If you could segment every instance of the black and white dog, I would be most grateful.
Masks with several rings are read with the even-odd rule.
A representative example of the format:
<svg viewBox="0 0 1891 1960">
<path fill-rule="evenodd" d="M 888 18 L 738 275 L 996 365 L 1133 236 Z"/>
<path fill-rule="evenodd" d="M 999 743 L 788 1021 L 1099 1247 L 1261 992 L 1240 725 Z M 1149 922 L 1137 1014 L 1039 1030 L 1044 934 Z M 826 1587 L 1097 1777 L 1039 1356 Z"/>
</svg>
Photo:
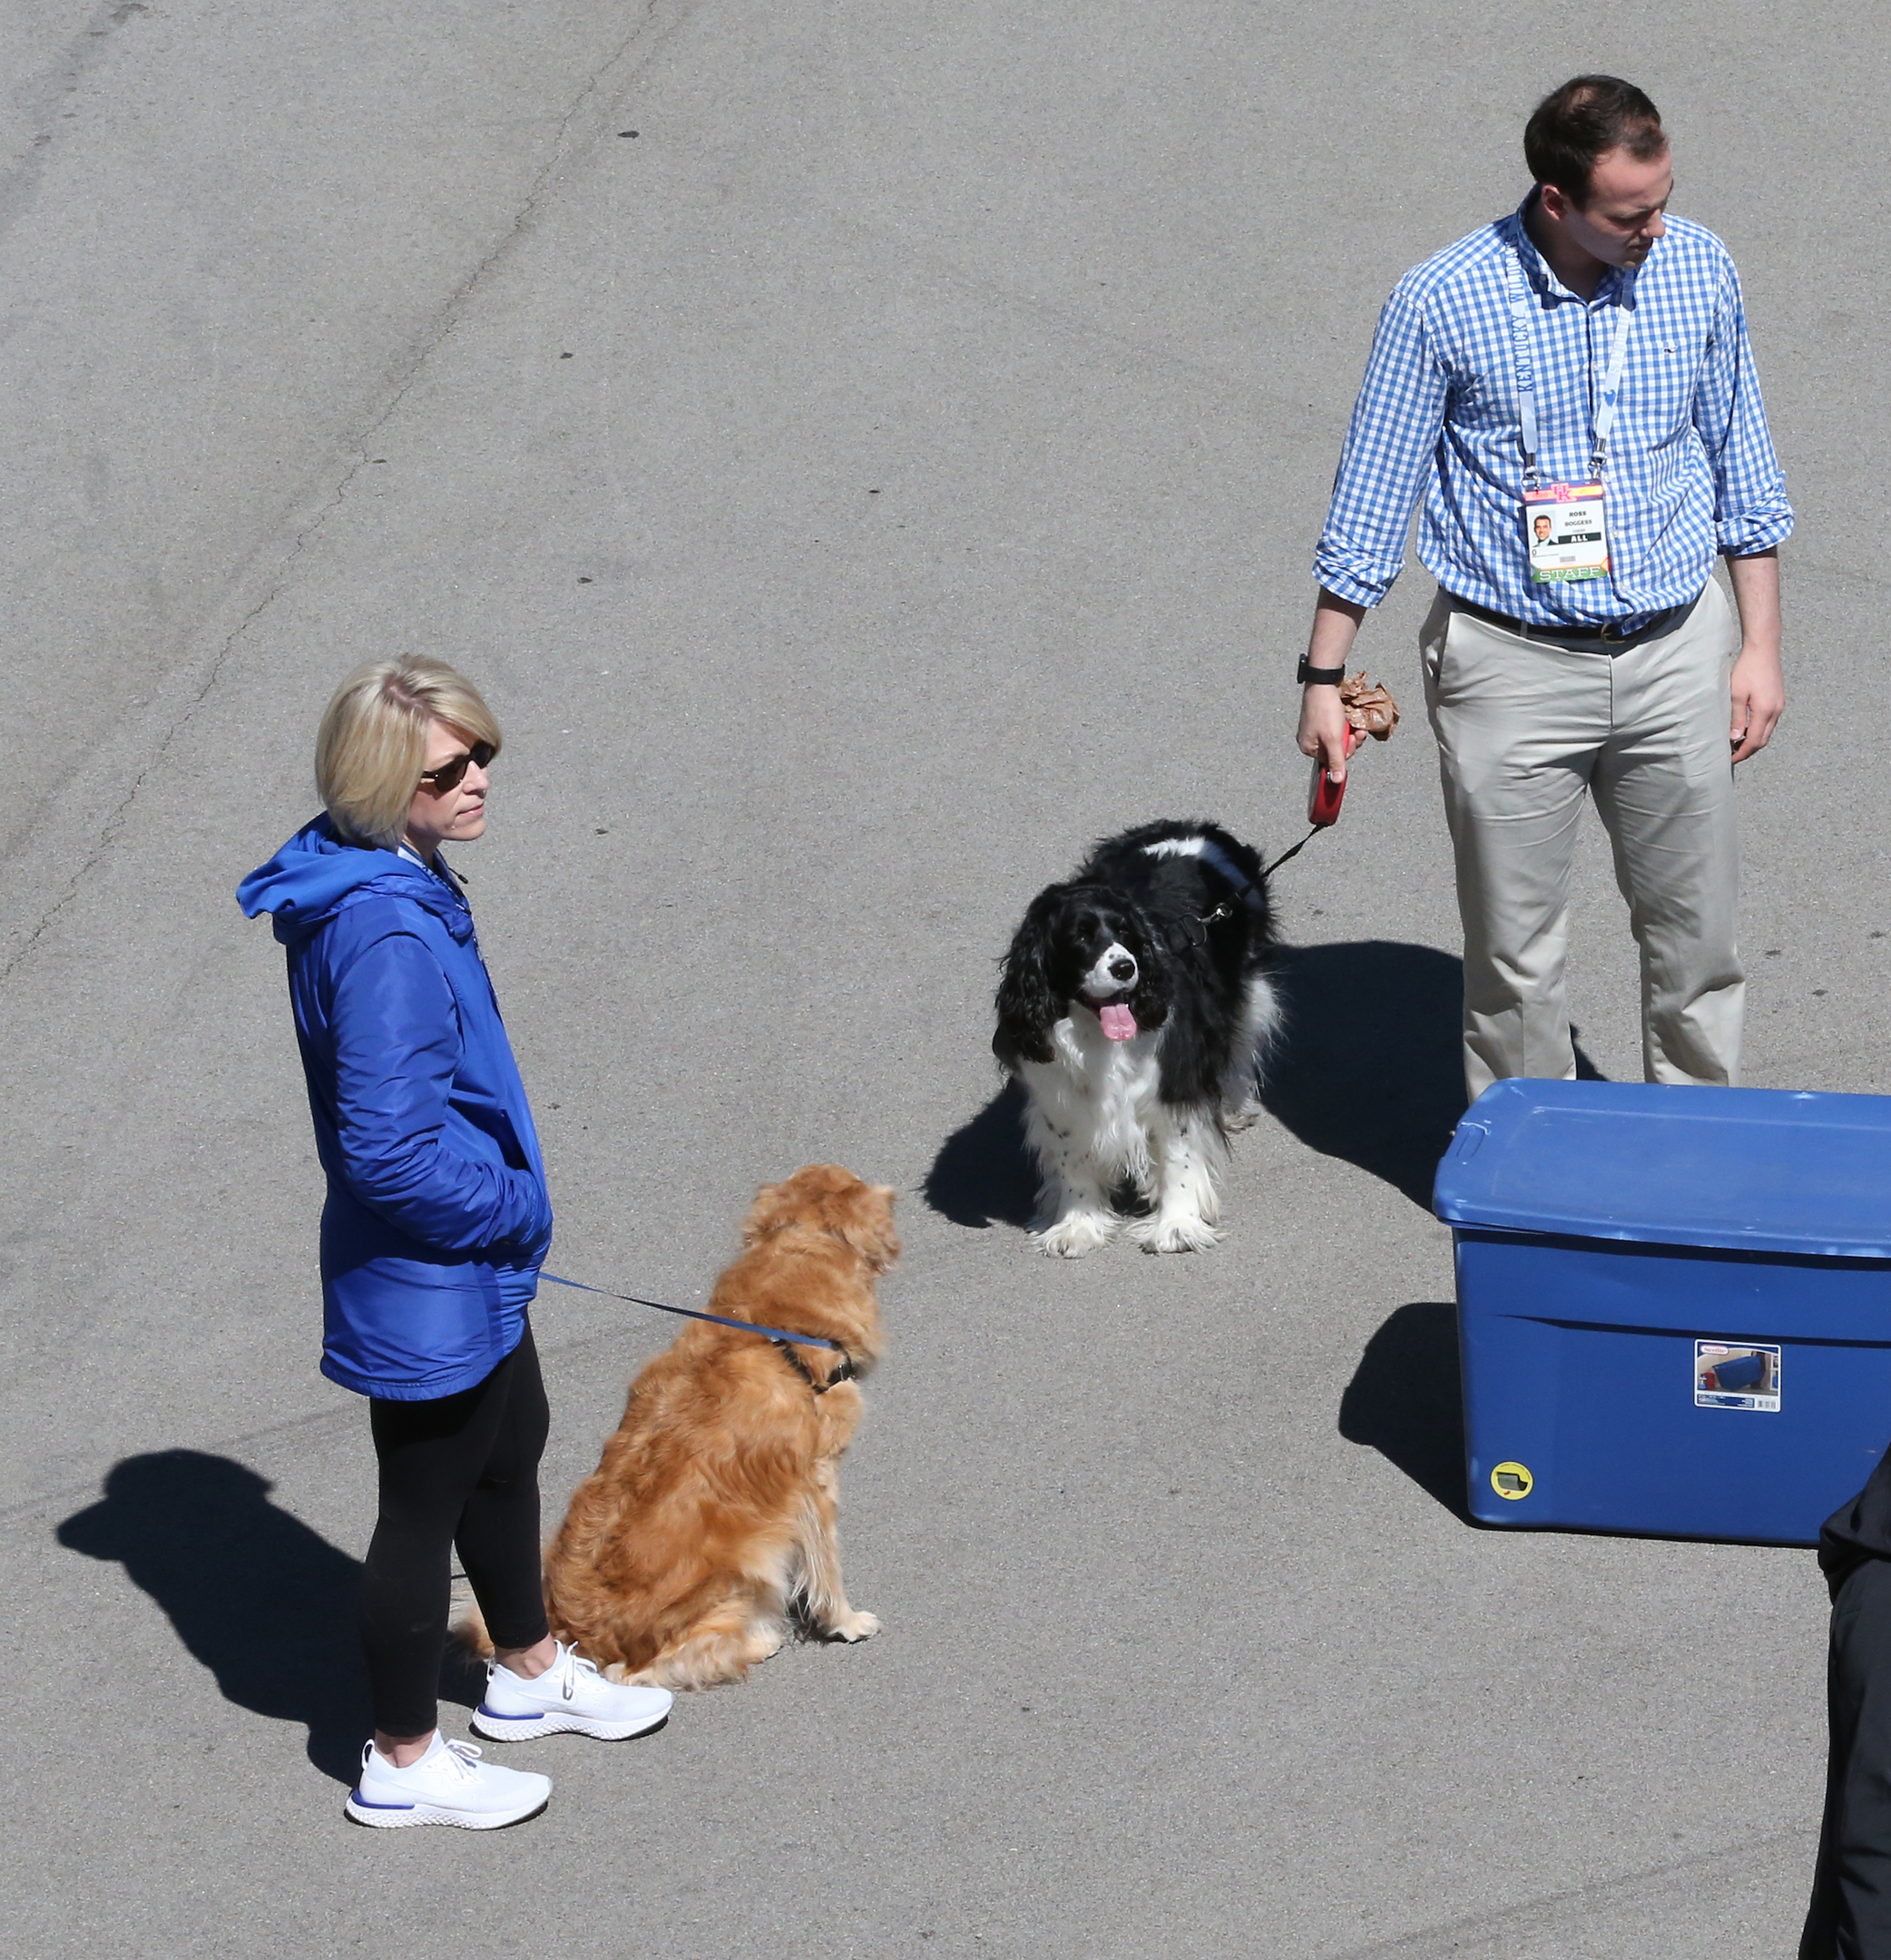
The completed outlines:
<svg viewBox="0 0 1891 1960">
<path fill-rule="evenodd" d="M 1119 1225 L 1112 1193 L 1132 1187 L 1151 1208 L 1130 1225 L 1130 1235 L 1149 1252 L 1207 1249 L 1220 1239 L 1217 1175 L 1226 1159 L 1227 1132 L 1257 1114 L 1259 1063 L 1280 1012 L 1269 975 L 1273 942 L 1261 861 L 1251 848 L 1213 824 L 1163 820 L 1101 842 L 1072 881 L 1049 887 L 1034 900 L 1004 960 L 993 1052 L 1024 1087 L 1027 1139 L 1042 1171 L 1036 1242 L 1046 1254 L 1074 1258 L 1108 1242 Z"/>
</svg>

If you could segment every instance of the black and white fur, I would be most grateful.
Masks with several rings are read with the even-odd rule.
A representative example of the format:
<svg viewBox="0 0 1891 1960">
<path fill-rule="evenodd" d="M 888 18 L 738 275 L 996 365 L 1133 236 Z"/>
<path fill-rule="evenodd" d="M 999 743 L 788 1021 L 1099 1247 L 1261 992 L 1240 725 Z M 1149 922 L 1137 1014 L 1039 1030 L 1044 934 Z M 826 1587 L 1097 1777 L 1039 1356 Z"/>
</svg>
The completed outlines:
<svg viewBox="0 0 1891 1960">
<path fill-rule="evenodd" d="M 1261 861 L 1251 848 L 1213 824 L 1170 820 L 1147 825 L 1100 843 L 1072 881 L 1049 887 L 1034 900 L 1004 959 L 993 1051 L 1026 1093 L 1026 1138 L 1042 1171 L 1036 1242 L 1046 1254 L 1074 1258 L 1109 1242 L 1122 1222 L 1111 1194 L 1132 1187 L 1151 1208 L 1128 1225 L 1130 1236 L 1150 1252 L 1204 1250 L 1220 1240 L 1218 1176 L 1227 1158 L 1227 1133 L 1258 1113 L 1259 1069 L 1280 1011 L 1269 974 L 1273 939 Z M 1128 1007 L 1137 1031 L 1125 1041 L 1106 1038 L 1100 1009 Z"/>
</svg>

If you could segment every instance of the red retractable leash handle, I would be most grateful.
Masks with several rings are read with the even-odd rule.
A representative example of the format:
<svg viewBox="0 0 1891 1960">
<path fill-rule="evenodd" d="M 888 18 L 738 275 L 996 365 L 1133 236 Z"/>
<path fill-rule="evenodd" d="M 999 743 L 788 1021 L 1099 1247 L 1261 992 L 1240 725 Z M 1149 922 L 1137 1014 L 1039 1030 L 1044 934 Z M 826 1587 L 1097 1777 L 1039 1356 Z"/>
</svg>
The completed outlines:
<svg viewBox="0 0 1891 1960">
<path fill-rule="evenodd" d="M 1343 802 L 1347 778 L 1334 780 L 1326 768 L 1323 758 L 1316 756 L 1308 811 L 1308 821 L 1316 828 L 1328 828 L 1337 822 Z M 1348 760 L 1365 737 L 1348 725 L 1345 737 L 1345 754 Z"/>
<path fill-rule="evenodd" d="M 1322 759 L 1316 757 L 1308 811 L 1310 827 L 1306 836 L 1262 869 L 1263 879 L 1298 855 L 1321 829 L 1336 824 L 1344 799 L 1345 778 L 1336 783 L 1329 779 Z M 1345 753 L 1348 760 L 1364 742 L 1365 735 L 1348 725 L 1346 731 Z"/>
</svg>

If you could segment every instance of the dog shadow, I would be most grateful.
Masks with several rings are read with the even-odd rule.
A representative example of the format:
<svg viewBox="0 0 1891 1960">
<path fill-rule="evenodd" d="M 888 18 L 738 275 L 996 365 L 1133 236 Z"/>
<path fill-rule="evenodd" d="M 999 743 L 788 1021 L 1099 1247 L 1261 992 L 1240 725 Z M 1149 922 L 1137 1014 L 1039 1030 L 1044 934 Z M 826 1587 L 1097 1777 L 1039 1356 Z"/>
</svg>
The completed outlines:
<svg viewBox="0 0 1891 1960">
<path fill-rule="evenodd" d="M 1024 1132 L 1024 1096 L 1015 1080 L 1008 1082 L 979 1112 L 946 1140 L 920 1189 L 926 1204 L 955 1224 L 981 1230 L 997 1224 L 1028 1228 L 1034 1215 L 1039 1175 L 1025 1145 Z"/>
<path fill-rule="evenodd" d="M 1261 1099 L 1270 1114 L 1313 1149 L 1361 1165 L 1428 1208 L 1433 1172 L 1465 1108 L 1460 1044 L 1461 962 L 1433 948 L 1369 941 L 1281 950 L 1276 974 L 1285 1009 L 1283 1029 L 1269 1062 Z M 1024 1142 L 1024 1091 L 1012 1080 L 943 1144 L 920 1190 L 926 1204 L 955 1224 L 980 1229 L 998 1224 L 1026 1228 L 1034 1218 L 1038 1174 Z"/>
<path fill-rule="evenodd" d="M 213 1674 L 225 1699 L 264 1717 L 305 1725 L 309 1762 L 337 1781 L 352 1785 L 372 1725 L 366 1674 L 356 1630 L 361 1563 L 269 1500 L 272 1485 L 251 1468 L 226 1457 L 175 1448 L 123 1459 L 108 1474 L 101 1500 L 63 1521 L 55 1535 L 64 1548 L 101 1561 L 115 1561 L 168 1616 L 186 1649 Z M 443 1690 L 453 1700 L 477 1700 L 457 1678 L 459 1660 L 450 1653 Z"/>
<path fill-rule="evenodd" d="M 1422 1302 L 1399 1307 L 1372 1336 L 1343 1395 L 1337 1418 L 1338 1432 L 1347 1441 L 1374 1448 L 1463 1523 L 1468 1524 L 1458 1335 L 1455 1308 L 1451 1303 Z"/>
<path fill-rule="evenodd" d="M 1285 1009 L 1282 1030 L 1266 1067 L 1261 1100 L 1271 1115 L 1310 1148 L 1362 1167 L 1429 1210 L 1435 1169 L 1467 1104 L 1462 1073 L 1462 960 L 1435 948 L 1405 943 L 1371 940 L 1281 949 L 1275 975 Z M 1038 1175 L 1023 1140 L 1024 1095 L 1014 1080 L 944 1142 L 920 1190 L 926 1204 L 956 1225 L 1028 1227 L 1034 1216 Z M 1578 1043 L 1575 1058 L 1579 1079 L 1604 1079 Z"/>
</svg>

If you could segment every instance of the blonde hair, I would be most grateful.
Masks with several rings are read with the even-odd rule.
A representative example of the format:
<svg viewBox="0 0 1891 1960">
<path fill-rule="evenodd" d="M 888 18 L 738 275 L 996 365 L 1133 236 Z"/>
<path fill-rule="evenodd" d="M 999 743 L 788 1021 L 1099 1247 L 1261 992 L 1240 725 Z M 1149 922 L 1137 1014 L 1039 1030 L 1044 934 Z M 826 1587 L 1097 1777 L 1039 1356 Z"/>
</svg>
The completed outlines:
<svg viewBox="0 0 1891 1960">
<path fill-rule="evenodd" d="M 349 842 L 397 848 L 404 834 L 413 799 L 419 788 L 430 726 L 436 721 L 497 752 L 502 743 L 500 726 L 476 689 L 447 663 L 423 655 L 367 663 L 355 671 L 338 688 L 324 713 L 317 740 L 316 785 L 338 832 Z"/>
</svg>

